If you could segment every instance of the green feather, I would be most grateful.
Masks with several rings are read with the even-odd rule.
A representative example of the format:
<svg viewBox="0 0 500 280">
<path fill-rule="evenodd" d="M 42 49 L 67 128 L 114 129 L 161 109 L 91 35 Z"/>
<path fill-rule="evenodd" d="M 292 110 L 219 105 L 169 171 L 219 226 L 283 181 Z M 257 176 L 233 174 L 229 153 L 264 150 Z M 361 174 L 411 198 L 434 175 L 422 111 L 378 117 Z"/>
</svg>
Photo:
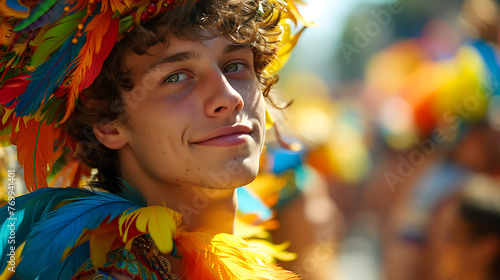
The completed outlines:
<svg viewBox="0 0 500 280">
<path fill-rule="evenodd" d="M 86 15 L 86 11 L 81 11 L 79 12 L 62 18 L 51 25 L 43 28 L 31 43 L 31 45 L 37 47 L 37 48 L 32 57 L 30 65 L 36 67 L 40 65 L 67 40 L 68 40 L 70 36 L 77 28 L 80 23 L 79 19 L 84 17 Z"/>
<path fill-rule="evenodd" d="M 63 98 L 55 97 L 57 96 L 52 96 L 46 103 L 40 113 L 44 116 L 43 117 L 42 121 L 49 124 L 53 122 L 54 122 L 54 120 L 60 121 L 64 115 L 64 107 L 65 103 Z"/>
<path fill-rule="evenodd" d="M 123 17 L 119 22 L 119 34 L 123 34 L 126 31 L 134 24 L 134 20 L 132 16 L 130 15 Z"/>
<path fill-rule="evenodd" d="M 14 32 L 18 32 L 22 30 L 30 25 L 37 20 L 42 16 L 51 8 L 56 4 L 58 0 L 44 0 L 46 1 L 42 1 L 37 5 L 35 9 L 31 10 L 29 16 L 21 21 L 21 22 L 14 27 Z"/>
<path fill-rule="evenodd" d="M 48 182 L 52 181 L 55 176 L 59 173 L 68 162 L 67 157 L 67 155 L 70 151 L 68 147 L 67 150 L 62 155 L 57 158 L 53 165 L 52 170 L 47 179 Z"/>
</svg>

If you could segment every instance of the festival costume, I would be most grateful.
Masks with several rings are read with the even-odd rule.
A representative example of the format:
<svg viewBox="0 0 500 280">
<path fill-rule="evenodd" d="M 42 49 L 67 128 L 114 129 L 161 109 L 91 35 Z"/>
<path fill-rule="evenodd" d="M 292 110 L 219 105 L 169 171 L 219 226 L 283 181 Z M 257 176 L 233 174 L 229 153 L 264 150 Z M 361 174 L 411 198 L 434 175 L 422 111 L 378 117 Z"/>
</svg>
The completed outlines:
<svg viewBox="0 0 500 280">
<path fill-rule="evenodd" d="M 148 234 L 161 253 L 172 253 L 180 257 L 183 263 L 185 272 L 182 279 L 296 279 L 296 275 L 270 264 L 272 258 L 255 247 L 250 247 L 239 237 L 229 234 L 208 234 L 201 232 L 186 232 L 181 225 L 182 219 L 180 214 L 163 206 L 153 206 L 145 207 L 145 200 L 131 187 L 126 185 L 127 193 L 113 194 L 102 192 L 96 192 L 79 188 L 45 188 L 16 198 L 16 212 L 11 216 L 5 208 L 0 214 L 0 219 L 10 222 L 15 220 L 18 226 L 15 232 L 15 244 L 20 245 L 13 254 L 16 258 L 15 268 L 17 279 L 34 279 L 38 276 L 44 279 L 76 279 L 98 268 L 105 272 L 113 271 L 122 272 L 137 279 L 156 279 L 150 273 L 158 274 L 144 256 L 131 251 L 133 241 L 141 235 Z M 8 240 L 10 229 L 5 223 L 0 232 L 2 239 L 2 257 L 4 273 L 0 279 L 6 279 L 13 274 L 9 269 L 10 247 Z M 124 265 L 123 259 L 130 261 Z M 79 270 L 79 275 L 74 274 Z"/>
<path fill-rule="evenodd" d="M 165 260 L 151 252 L 170 253 L 182 259 L 184 272 L 183 279 L 296 279 L 296 275 L 271 264 L 272 257 L 247 244 L 239 237 L 229 234 L 208 234 L 200 232 L 188 232 L 183 229 L 181 215 L 163 206 L 146 206 L 145 200 L 132 187 L 123 182 L 124 192 L 115 194 L 78 188 L 48 188 L 47 179 L 60 182 L 62 177 L 65 186 L 77 187 L 85 176 L 90 176 L 90 168 L 73 158 L 77 143 L 64 132 L 64 124 L 73 111 L 82 90 L 90 86 L 101 71 L 102 65 L 116 43 L 137 24 L 141 24 L 162 13 L 183 4 L 181 0 L 86 0 L 64 1 L 51 0 L 33 1 L 0 0 L 0 71 L 0 114 L 2 118 L 0 125 L 0 142 L 17 145 L 18 160 L 24 170 L 26 186 L 31 193 L 13 199 L 0 210 L 0 219 L 3 223 L 0 232 L 2 279 L 76 279 L 93 271 L 109 279 L 114 279 L 108 272 L 115 271 L 139 279 L 175 279 L 176 275 L 165 276 Z M 302 18 L 291 0 L 271 0 L 272 8 L 283 7 L 281 45 L 277 57 L 264 71 L 273 75 L 284 63 L 303 29 L 293 35 L 288 19 L 296 25 L 298 19 L 307 26 L 312 25 Z M 262 17 L 272 16 L 268 5 L 261 3 L 259 11 Z M 272 127 L 272 120 L 267 113 L 267 125 Z M 138 246 L 143 253 L 132 249 Z M 14 221 L 15 226 L 8 227 Z"/>
</svg>

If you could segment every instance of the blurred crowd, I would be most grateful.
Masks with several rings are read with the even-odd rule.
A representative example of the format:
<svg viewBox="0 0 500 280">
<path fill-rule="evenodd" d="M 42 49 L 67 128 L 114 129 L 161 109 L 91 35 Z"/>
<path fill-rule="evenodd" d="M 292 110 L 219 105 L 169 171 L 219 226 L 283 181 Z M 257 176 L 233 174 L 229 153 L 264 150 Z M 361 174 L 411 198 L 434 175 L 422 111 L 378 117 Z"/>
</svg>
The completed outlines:
<svg viewBox="0 0 500 280">
<path fill-rule="evenodd" d="M 381 4 L 360 3 L 348 19 L 340 43 L 331 51 L 337 54 L 330 61 L 335 77 L 325 78 L 325 73 L 293 72 L 282 85 L 279 93 L 294 102 L 286 112 L 287 134 L 300 141 L 304 148 L 301 164 L 314 172 L 315 180 L 308 183 L 293 201 L 278 210 L 278 218 L 282 223 L 277 238 L 292 240 L 290 250 L 299 253 L 291 268 L 299 271 L 306 279 L 389 280 L 447 280 L 500 279 L 500 63 L 498 42 L 500 31 L 500 5 L 492 0 L 445 1 L 387 1 Z"/>
<path fill-rule="evenodd" d="M 324 62 L 332 67 L 331 79 L 325 79 L 329 74 L 300 71 L 300 67 L 286 72 L 276 92 L 284 102 L 294 101 L 284 112 L 271 112 L 278 128 L 269 132 L 260 175 L 240 193 L 240 211 L 253 215 L 251 221 L 264 222 L 274 243 L 283 245 L 288 253 L 276 257 L 284 267 L 301 274 L 304 279 L 377 280 L 500 280 L 500 51 L 498 43 L 500 34 L 500 4 L 492 0 L 465 0 L 421 1 L 401 0 L 372 4 L 360 3 L 347 21 L 340 43 L 331 48 L 332 57 Z M 13 149 L 0 149 L 0 178 L 7 184 L 7 169 L 12 169 Z M 284 149 L 283 141 L 301 149 Z M 22 170 L 16 174 L 22 182 Z M 314 45 L 307 48 L 314 53 Z"/>
</svg>

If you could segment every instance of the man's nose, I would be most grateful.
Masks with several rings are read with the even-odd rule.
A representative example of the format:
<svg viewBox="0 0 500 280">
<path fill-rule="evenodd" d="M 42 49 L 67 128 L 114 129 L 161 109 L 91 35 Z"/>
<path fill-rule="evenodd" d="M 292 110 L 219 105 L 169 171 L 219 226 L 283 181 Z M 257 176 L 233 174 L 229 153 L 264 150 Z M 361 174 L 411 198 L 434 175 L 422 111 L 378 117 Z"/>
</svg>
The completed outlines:
<svg viewBox="0 0 500 280">
<path fill-rule="evenodd" d="M 209 92 L 206 100 L 205 109 L 207 115 L 212 117 L 216 117 L 228 115 L 236 113 L 236 114 L 243 108 L 244 104 L 243 99 L 241 95 L 229 82 L 224 74 L 219 70 L 211 74 L 208 79 Z"/>
</svg>

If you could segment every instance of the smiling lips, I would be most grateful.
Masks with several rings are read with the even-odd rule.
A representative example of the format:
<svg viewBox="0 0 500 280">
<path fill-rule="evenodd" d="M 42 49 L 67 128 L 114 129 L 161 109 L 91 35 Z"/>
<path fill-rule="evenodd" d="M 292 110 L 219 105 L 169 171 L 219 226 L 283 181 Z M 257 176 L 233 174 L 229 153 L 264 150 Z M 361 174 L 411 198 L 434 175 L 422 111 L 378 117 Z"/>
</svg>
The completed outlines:
<svg viewBox="0 0 500 280">
<path fill-rule="evenodd" d="M 250 127 L 243 125 L 236 125 L 232 126 L 228 126 L 219 128 L 211 132 L 202 139 L 193 143 L 198 145 L 215 146 L 230 146 L 239 145 L 245 143 L 250 138 L 250 134 L 252 131 Z"/>
</svg>

